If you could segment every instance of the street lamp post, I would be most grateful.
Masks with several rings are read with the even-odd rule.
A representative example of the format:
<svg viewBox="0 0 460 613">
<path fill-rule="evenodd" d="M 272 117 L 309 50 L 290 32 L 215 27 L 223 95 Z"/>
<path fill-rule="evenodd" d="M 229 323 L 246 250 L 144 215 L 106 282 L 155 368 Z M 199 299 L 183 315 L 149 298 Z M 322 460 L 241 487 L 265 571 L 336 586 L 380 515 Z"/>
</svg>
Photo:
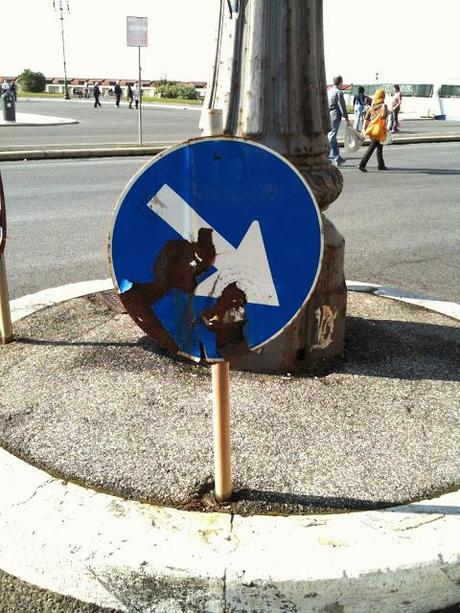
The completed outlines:
<svg viewBox="0 0 460 613">
<path fill-rule="evenodd" d="M 232 362 L 233 366 L 250 370 L 282 373 L 299 371 L 323 365 L 344 350 L 346 304 L 346 289 L 344 273 L 344 239 L 324 213 L 328 207 L 341 193 L 343 180 L 339 170 L 328 161 L 329 145 L 327 133 L 330 128 L 324 60 L 322 10 L 323 0 L 220 0 L 220 8 L 216 50 L 212 75 L 208 85 L 203 114 L 202 128 L 210 110 L 221 109 L 223 117 L 223 134 L 248 138 L 275 149 L 295 166 L 310 185 L 321 211 L 324 230 L 324 252 L 319 281 L 309 301 L 285 330 L 261 349 Z M 286 266 L 302 267 L 302 262 L 286 262 Z"/>
<path fill-rule="evenodd" d="M 63 62 L 64 72 L 64 99 L 70 100 L 70 97 L 68 87 L 66 65 L 65 49 L 64 26 L 64 14 L 63 0 L 59 0 L 59 4 L 58 9 L 60 12 L 61 32 L 62 42 Z M 68 0 L 65 0 L 68 15 L 70 12 Z M 55 0 L 53 0 L 53 7 L 56 12 L 56 4 Z"/>
</svg>

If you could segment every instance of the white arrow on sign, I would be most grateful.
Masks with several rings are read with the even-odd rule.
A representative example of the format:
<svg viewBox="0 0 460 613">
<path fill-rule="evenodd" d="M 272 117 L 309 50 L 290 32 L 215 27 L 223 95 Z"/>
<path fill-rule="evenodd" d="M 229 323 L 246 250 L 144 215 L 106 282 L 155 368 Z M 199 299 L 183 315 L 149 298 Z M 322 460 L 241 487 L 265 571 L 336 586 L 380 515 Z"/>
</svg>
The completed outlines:
<svg viewBox="0 0 460 613">
<path fill-rule="evenodd" d="M 213 266 L 218 269 L 195 288 L 195 295 L 218 298 L 229 284 L 234 283 L 244 292 L 248 303 L 259 304 L 270 306 L 279 306 L 278 296 L 274 284 L 264 244 L 259 222 L 254 219 L 237 248 L 232 245 L 213 228 L 178 194 L 165 183 L 147 205 L 150 209 L 185 239 L 191 242 L 196 242 L 200 228 L 211 229 L 216 256 Z"/>
</svg>

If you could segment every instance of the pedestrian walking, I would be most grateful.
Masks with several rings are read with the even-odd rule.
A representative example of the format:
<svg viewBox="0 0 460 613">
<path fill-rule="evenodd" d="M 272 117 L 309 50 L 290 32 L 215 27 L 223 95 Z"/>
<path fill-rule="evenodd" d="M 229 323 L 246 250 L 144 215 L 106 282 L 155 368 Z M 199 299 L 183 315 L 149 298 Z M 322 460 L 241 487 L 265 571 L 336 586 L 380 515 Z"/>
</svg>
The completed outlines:
<svg viewBox="0 0 460 613">
<path fill-rule="evenodd" d="M 4 80 L 2 84 L 2 88 L 1 88 L 3 93 L 8 92 L 9 92 L 11 87 L 10 86 L 10 82 L 9 84 L 8 80 Z"/>
<path fill-rule="evenodd" d="M 360 131 L 362 128 L 364 115 L 367 109 L 369 99 L 365 94 L 365 90 L 363 86 L 359 86 L 358 91 L 353 100 L 354 116 L 355 117 L 353 126 L 355 130 Z"/>
<path fill-rule="evenodd" d="M 115 103 L 116 107 L 119 107 L 122 93 L 122 89 L 120 85 L 120 81 L 117 81 L 114 87 L 114 93 L 116 98 L 116 102 Z"/>
<path fill-rule="evenodd" d="M 399 85 L 395 84 L 393 87 L 393 95 L 391 101 L 391 111 L 390 128 L 390 132 L 394 133 L 399 131 L 399 114 L 402 100 L 402 96 Z"/>
<path fill-rule="evenodd" d="M 89 98 L 89 88 L 88 83 L 89 82 L 85 81 L 83 87 L 83 95 L 85 98 Z"/>
<path fill-rule="evenodd" d="M 100 107 L 102 106 L 99 100 L 101 93 L 100 87 L 99 86 L 99 82 L 96 82 L 93 89 L 93 95 L 95 99 L 94 107 L 97 108 L 98 106 Z"/>
<path fill-rule="evenodd" d="M 337 134 L 343 117 L 349 127 L 351 124 L 348 115 L 343 93 L 341 90 L 341 86 L 343 83 L 343 77 L 339 75 L 333 79 L 333 86 L 329 93 L 329 108 L 331 128 L 328 134 L 330 149 L 329 157 L 334 165 L 339 166 L 345 162 L 345 158 L 341 157 L 339 151 L 339 147 L 337 141 Z"/>
<path fill-rule="evenodd" d="M 134 97 L 133 96 L 133 92 L 131 84 L 128 84 L 127 87 L 127 97 L 129 109 L 133 108 L 132 107 Z"/>
<path fill-rule="evenodd" d="M 139 103 L 139 99 L 140 93 L 139 89 L 139 85 L 137 82 L 134 84 L 133 91 L 133 97 L 135 105 L 135 108 L 138 109 Z"/>
<path fill-rule="evenodd" d="M 364 128 L 363 132 L 370 138 L 371 142 L 358 167 L 360 171 L 367 172 L 366 166 L 374 151 L 377 150 L 377 154 L 378 170 L 387 170 L 383 157 L 383 144 L 386 138 L 387 128 L 388 109 L 385 103 L 385 91 L 379 88 L 375 93 L 371 105 L 367 111 L 364 120 Z"/>
</svg>

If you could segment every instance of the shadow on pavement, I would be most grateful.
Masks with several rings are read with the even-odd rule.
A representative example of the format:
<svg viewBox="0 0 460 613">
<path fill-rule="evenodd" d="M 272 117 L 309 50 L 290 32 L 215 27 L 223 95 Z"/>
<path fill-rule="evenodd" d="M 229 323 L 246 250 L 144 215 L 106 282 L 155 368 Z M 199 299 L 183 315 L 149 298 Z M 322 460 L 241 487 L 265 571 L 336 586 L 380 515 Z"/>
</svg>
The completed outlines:
<svg viewBox="0 0 460 613">
<path fill-rule="evenodd" d="M 411 380 L 420 380 L 425 379 L 451 381 L 460 381 L 460 371 L 458 367 L 460 360 L 460 328 L 456 327 L 391 320 L 381 320 L 347 317 L 346 345 L 343 358 L 335 360 L 324 372 L 310 373 L 303 376 L 339 373 Z M 168 357 L 172 360 L 189 365 L 196 370 L 196 364 L 191 365 L 189 361 L 179 356 L 172 356 L 158 347 L 148 336 L 143 335 L 135 343 L 122 342 L 39 339 L 28 337 L 16 337 L 15 342 L 27 345 L 75 347 L 91 347 L 120 352 L 119 367 L 126 371 L 127 365 L 123 359 L 123 350 L 137 346 L 144 351 Z M 98 356 L 97 362 L 104 362 L 103 351 Z"/>
<path fill-rule="evenodd" d="M 346 347 L 343 361 L 336 366 L 336 371 L 371 376 L 412 380 L 429 379 L 433 380 L 460 381 L 460 372 L 457 366 L 460 362 L 460 328 L 456 327 L 391 320 L 379 320 L 347 317 Z"/>
<path fill-rule="evenodd" d="M 324 509 L 370 510 L 389 509 L 394 512 L 421 514 L 431 514 L 460 515 L 460 506 L 455 506 L 427 505 L 405 506 L 400 502 L 367 500 L 354 498 L 340 497 L 335 498 L 331 497 L 313 496 L 299 495 L 291 493 L 253 489 L 248 488 L 235 491 L 232 498 L 233 503 L 243 502 L 264 503 L 270 505 L 288 504 L 294 506 L 306 508 L 313 511 L 316 507 L 324 512 Z"/>
</svg>

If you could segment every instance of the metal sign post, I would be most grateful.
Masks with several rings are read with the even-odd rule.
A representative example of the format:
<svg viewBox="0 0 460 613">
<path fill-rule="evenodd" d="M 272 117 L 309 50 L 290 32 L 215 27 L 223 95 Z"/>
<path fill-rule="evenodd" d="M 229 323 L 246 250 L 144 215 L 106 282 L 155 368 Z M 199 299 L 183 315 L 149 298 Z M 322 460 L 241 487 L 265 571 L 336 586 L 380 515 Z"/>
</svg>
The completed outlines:
<svg viewBox="0 0 460 613">
<path fill-rule="evenodd" d="M 127 46 L 138 47 L 138 90 L 139 102 L 138 111 L 139 109 L 138 121 L 139 145 L 143 145 L 142 126 L 142 91 L 141 68 L 141 47 L 148 47 L 148 17 L 143 17 L 127 16 Z"/>
<path fill-rule="evenodd" d="M 211 366 L 213 398 L 213 438 L 215 497 L 218 502 L 224 502 L 230 500 L 233 492 L 232 475 L 230 412 L 229 383 L 229 361 L 216 363 Z M 223 134 L 223 114 L 221 109 L 213 109 L 205 113 L 205 124 L 203 128 L 203 136 L 217 136 Z"/>
<path fill-rule="evenodd" d="M 2 344 L 10 343 L 13 339 L 13 333 L 9 301 L 9 295 L 4 255 L 4 251 L 6 240 L 6 215 L 5 202 L 2 179 L 0 173 L 0 339 Z"/>
<path fill-rule="evenodd" d="M 138 135 L 139 135 L 138 139 L 140 147 L 143 143 L 142 132 L 142 91 L 141 68 L 141 48 L 139 45 L 138 50 L 138 94 L 139 98 L 138 119 Z"/>
<path fill-rule="evenodd" d="M 213 404 L 213 427 L 214 461 L 215 497 L 218 502 L 223 502 L 227 501 L 231 498 L 233 489 L 232 483 L 230 417 L 229 384 L 229 362 L 225 361 L 211 366 L 212 376 Z"/>
</svg>

